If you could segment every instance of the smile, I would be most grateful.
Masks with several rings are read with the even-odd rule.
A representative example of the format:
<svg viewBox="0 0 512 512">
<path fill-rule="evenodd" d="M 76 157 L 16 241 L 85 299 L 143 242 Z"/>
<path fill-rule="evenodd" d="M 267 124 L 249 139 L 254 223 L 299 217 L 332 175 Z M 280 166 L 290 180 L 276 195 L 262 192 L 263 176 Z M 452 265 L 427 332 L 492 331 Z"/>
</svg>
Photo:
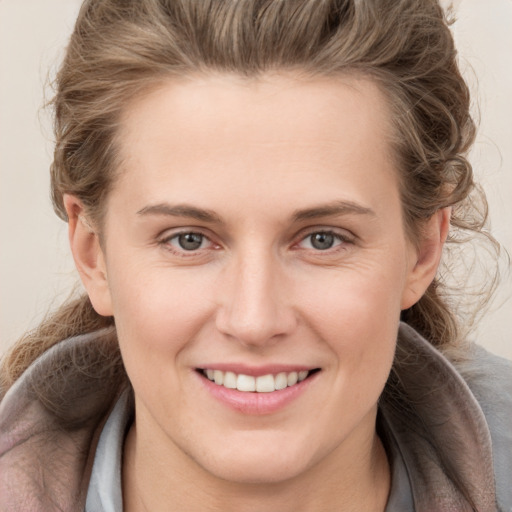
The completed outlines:
<svg viewBox="0 0 512 512">
<path fill-rule="evenodd" d="M 281 372 L 274 375 L 270 374 L 255 377 L 243 374 L 237 374 L 233 372 L 209 369 L 204 369 L 200 371 L 205 377 L 219 386 L 244 392 L 269 393 L 291 387 L 307 378 L 318 370 L 304 371 Z"/>
</svg>

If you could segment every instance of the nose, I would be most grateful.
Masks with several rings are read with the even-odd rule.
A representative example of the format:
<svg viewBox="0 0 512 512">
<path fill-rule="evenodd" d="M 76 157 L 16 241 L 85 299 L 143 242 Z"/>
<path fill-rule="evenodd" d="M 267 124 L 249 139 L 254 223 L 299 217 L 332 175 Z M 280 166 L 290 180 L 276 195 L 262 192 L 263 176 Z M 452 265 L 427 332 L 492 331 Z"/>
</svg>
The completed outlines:
<svg viewBox="0 0 512 512">
<path fill-rule="evenodd" d="M 225 271 L 222 282 L 221 303 L 217 312 L 216 325 L 219 331 L 242 344 L 247 346 L 260 347 L 275 343 L 279 340 L 292 333 L 297 324 L 297 317 L 290 299 L 281 262 L 267 252 L 252 250 L 234 259 Z"/>
</svg>

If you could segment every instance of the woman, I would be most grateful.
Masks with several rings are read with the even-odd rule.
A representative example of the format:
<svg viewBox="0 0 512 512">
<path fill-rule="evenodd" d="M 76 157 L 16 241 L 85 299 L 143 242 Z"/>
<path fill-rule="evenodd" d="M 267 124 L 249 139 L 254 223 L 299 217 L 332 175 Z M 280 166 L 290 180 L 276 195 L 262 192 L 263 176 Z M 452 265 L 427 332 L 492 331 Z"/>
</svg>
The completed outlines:
<svg viewBox="0 0 512 512">
<path fill-rule="evenodd" d="M 463 341 L 437 275 L 445 241 L 482 228 L 470 166 L 464 157 L 474 138 L 467 88 L 457 69 L 452 39 L 439 5 L 432 0 L 298 1 L 88 0 L 83 5 L 58 78 L 54 105 L 57 141 L 52 169 L 52 190 L 56 212 L 68 222 L 71 249 L 87 295 L 65 306 L 14 349 L 4 361 L 0 423 L 0 499 L 5 510 L 230 510 L 385 511 L 508 510 L 512 505 L 510 489 L 512 382 L 509 364 Z"/>
</svg>

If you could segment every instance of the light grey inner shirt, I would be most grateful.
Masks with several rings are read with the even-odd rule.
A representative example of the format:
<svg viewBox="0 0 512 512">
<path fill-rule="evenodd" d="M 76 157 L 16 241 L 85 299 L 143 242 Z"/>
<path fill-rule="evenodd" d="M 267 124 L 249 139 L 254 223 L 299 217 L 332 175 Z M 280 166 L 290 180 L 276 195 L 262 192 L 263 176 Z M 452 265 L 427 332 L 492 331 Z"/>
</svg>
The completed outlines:
<svg viewBox="0 0 512 512">
<path fill-rule="evenodd" d="M 123 446 L 126 431 L 131 414 L 129 396 L 129 392 L 125 392 L 119 399 L 111 413 L 101 433 L 96 452 L 90 481 L 87 496 L 85 512 L 123 512 L 121 475 Z"/>
</svg>

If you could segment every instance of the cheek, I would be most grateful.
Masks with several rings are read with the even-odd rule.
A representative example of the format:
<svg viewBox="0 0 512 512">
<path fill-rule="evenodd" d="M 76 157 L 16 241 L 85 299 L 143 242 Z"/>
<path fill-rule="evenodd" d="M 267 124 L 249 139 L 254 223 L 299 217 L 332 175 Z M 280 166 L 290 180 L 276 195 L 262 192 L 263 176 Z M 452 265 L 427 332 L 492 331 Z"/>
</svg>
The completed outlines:
<svg viewBox="0 0 512 512">
<path fill-rule="evenodd" d="M 351 269 L 329 276 L 328 281 L 309 288 L 308 298 L 303 307 L 307 323 L 320 339 L 327 344 L 333 355 L 333 364 L 337 365 L 336 374 L 340 386 L 355 393 L 354 398 L 359 394 L 379 395 L 387 378 L 393 359 L 400 316 L 402 290 L 404 279 L 401 265 L 384 268 L 377 266 L 373 267 L 367 266 L 359 271 Z"/>
<path fill-rule="evenodd" d="M 308 320 L 323 330 L 332 330 L 332 334 L 339 333 L 357 333 L 372 332 L 376 329 L 384 329 L 387 323 L 396 324 L 400 316 L 402 295 L 405 284 L 405 263 L 398 260 L 396 264 L 383 266 L 378 261 L 374 261 L 318 275 L 316 279 L 309 278 L 302 281 L 302 288 L 308 292 L 303 292 L 302 309 L 307 312 Z"/>
<path fill-rule="evenodd" d="M 319 346 L 326 347 L 330 354 L 326 375 L 330 392 L 321 396 L 316 405 L 318 423 L 324 425 L 324 431 L 330 433 L 333 444 L 326 447 L 333 450 L 335 445 L 359 430 L 358 425 L 371 423 L 373 431 L 375 409 L 388 377 L 393 362 L 400 315 L 400 290 L 394 282 L 394 288 L 389 288 L 398 275 L 390 276 L 389 271 L 378 273 L 367 266 L 358 273 L 355 268 L 332 275 L 322 283 L 318 278 L 317 285 L 308 289 L 308 300 L 302 303 L 303 317 Z"/>
<path fill-rule="evenodd" d="M 147 263 L 143 263 L 139 266 L 135 265 L 130 266 L 121 264 L 116 267 L 109 280 L 116 323 L 123 325 L 129 325 L 137 331 L 141 330 L 149 334 L 153 334 L 149 339 L 156 342 L 159 336 L 168 336 L 170 328 L 175 333 L 175 337 L 179 337 L 180 330 L 192 330 L 195 324 L 194 320 L 207 314 L 205 310 L 210 302 L 207 297 L 209 288 L 206 279 L 197 272 L 180 272 L 161 266 L 153 266 Z"/>
<path fill-rule="evenodd" d="M 179 379 L 177 374 L 169 371 L 169 365 L 178 360 L 183 350 L 193 344 L 196 337 L 211 315 L 211 303 L 206 296 L 208 288 L 203 281 L 198 291 L 201 279 L 192 280 L 186 275 L 181 275 L 164 268 L 153 268 L 146 264 L 143 272 L 139 267 L 119 264 L 109 276 L 115 321 L 124 362 L 132 383 L 146 383 Z M 162 365 L 162 361 L 167 361 L 167 365 Z"/>
<path fill-rule="evenodd" d="M 338 367 L 338 378 L 356 393 L 364 393 L 366 388 L 370 394 L 379 394 L 387 378 L 394 354 L 400 315 L 399 300 L 388 300 L 390 294 L 374 292 L 370 294 L 358 289 L 358 293 L 352 293 L 334 303 L 337 297 L 332 297 L 332 304 L 337 304 L 317 313 L 317 329 L 323 339 L 327 341 L 330 348 L 335 354 Z"/>
</svg>

